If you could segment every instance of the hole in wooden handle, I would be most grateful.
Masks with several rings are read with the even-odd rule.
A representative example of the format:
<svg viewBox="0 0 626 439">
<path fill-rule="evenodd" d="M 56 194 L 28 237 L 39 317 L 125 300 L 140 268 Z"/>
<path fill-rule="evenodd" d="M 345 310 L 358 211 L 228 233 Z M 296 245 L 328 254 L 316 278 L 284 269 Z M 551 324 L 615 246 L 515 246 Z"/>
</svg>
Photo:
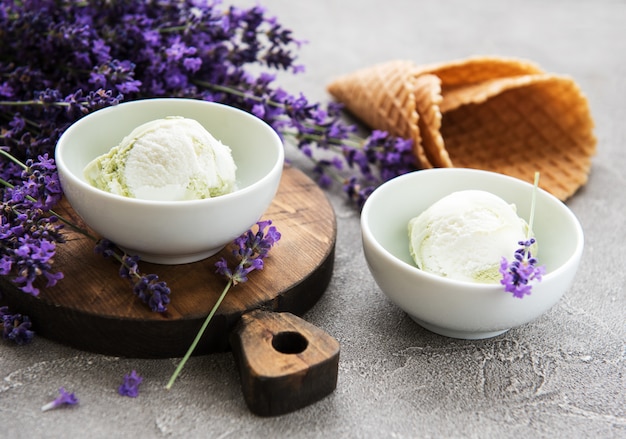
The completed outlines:
<svg viewBox="0 0 626 439">
<path fill-rule="evenodd" d="M 296 354 L 301 353 L 308 347 L 308 340 L 303 335 L 298 332 L 290 331 L 283 331 L 285 332 L 280 332 L 274 335 L 272 339 L 272 345 L 275 350 L 281 353 L 288 354 Z"/>
<path fill-rule="evenodd" d="M 259 309 L 243 314 L 239 323 L 230 336 L 232 350 L 240 372 L 242 389 L 246 403 L 252 412 L 261 416 L 276 416 L 294 411 L 321 399 L 333 392 L 337 384 L 339 352 L 339 342 L 327 333 L 297 316 L 287 312 L 278 313 Z"/>
</svg>

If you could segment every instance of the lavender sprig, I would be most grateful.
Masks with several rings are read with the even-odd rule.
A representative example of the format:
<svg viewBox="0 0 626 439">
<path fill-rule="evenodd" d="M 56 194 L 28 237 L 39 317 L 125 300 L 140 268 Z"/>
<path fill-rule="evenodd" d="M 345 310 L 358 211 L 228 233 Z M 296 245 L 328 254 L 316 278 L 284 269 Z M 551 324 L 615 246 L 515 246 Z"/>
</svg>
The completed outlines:
<svg viewBox="0 0 626 439">
<path fill-rule="evenodd" d="M 340 105 L 311 103 L 302 94 L 293 95 L 274 85 L 276 75 L 263 70 L 255 75 L 250 73 L 249 66 L 300 73 L 305 69 L 297 63 L 296 51 L 303 43 L 260 6 L 244 9 L 230 7 L 224 10 L 219 7 L 220 2 L 198 3 L 193 1 L 133 2 L 112 3 L 98 0 L 60 5 L 51 0 L 2 4 L 0 23 L 6 44 L 0 46 L 0 121 L 5 114 L 8 124 L 5 144 L 29 157 L 36 153 L 51 152 L 58 136 L 68 124 L 99 107 L 113 105 L 120 101 L 161 96 L 187 97 L 220 102 L 246 110 L 265 120 L 283 136 L 293 139 L 300 150 L 315 163 L 313 170 L 323 188 L 338 181 L 350 198 L 360 204 L 380 182 L 415 168 L 413 154 L 406 147 L 407 140 L 374 133 L 367 139 L 355 138 L 356 127 L 342 123 Z M 344 176 L 341 172 L 348 169 L 360 175 Z M 23 59 L 38 60 L 27 65 L 22 64 Z M 332 152 L 335 158 L 327 159 L 324 152 Z"/>
<path fill-rule="evenodd" d="M 536 201 L 536 196 L 539 180 L 539 173 L 535 172 L 530 214 L 528 225 L 527 239 L 517 242 L 521 247 L 515 251 L 513 259 L 509 262 L 506 257 L 502 257 L 499 271 L 503 277 L 500 282 L 504 287 L 506 292 L 511 292 L 513 296 L 520 299 L 527 295 L 531 294 L 532 287 L 531 282 L 534 281 L 540 282 L 545 271 L 545 266 L 537 266 L 537 259 L 533 257 L 530 249 L 536 242 L 535 238 L 528 237 L 532 232 L 532 228 L 534 220 Z"/>
<path fill-rule="evenodd" d="M 73 405 L 77 404 L 79 401 L 75 394 L 67 392 L 62 386 L 59 390 L 59 396 L 52 401 L 42 406 L 41 411 L 46 411 L 64 406 Z"/>
<path fill-rule="evenodd" d="M 264 259 L 268 256 L 270 249 L 280 240 L 281 235 L 270 220 L 256 222 L 257 231 L 249 230 L 234 241 L 236 247 L 232 253 L 238 262 L 234 268 L 230 268 L 225 258 L 221 258 L 215 264 L 216 272 L 226 277 L 228 281 L 221 294 L 205 320 L 199 331 L 185 355 L 175 370 L 165 388 L 170 389 L 186 363 L 192 354 L 214 315 L 231 287 L 248 280 L 248 275 L 254 270 L 261 270 L 264 266 Z"/>
<path fill-rule="evenodd" d="M 114 2 L 99 0 L 60 3 L 54 0 L 26 0 L 19 2 L 0 2 L 0 150 L 23 162 L 41 157 L 52 157 L 56 143 L 66 128 L 87 113 L 125 101 L 163 96 L 192 98 L 219 102 L 249 111 L 269 123 L 280 135 L 293 141 L 302 153 L 313 161 L 313 172 L 322 188 L 339 183 L 349 198 L 360 206 L 378 184 L 392 177 L 415 169 L 409 141 L 378 132 L 365 139 L 356 135 L 356 127 L 343 123 L 340 105 L 311 103 L 301 94 L 293 95 L 275 85 L 275 71 L 303 72 L 303 67 L 297 63 L 297 51 L 303 43 L 260 6 L 244 9 L 234 7 L 220 8 L 220 2 L 197 2 L 193 0 L 149 2 Z M 53 219 L 42 219 L 37 209 L 29 212 L 2 209 L 2 233 L 26 230 L 32 223 L 45 230 L 41 236 L 30 236 L 21 246 L 16 236 L 11 247 L 3 246 L 0 258 L 0 273 L 19 273 L 20 285 L 32 294 L 38 293 L 32 282 L 43 274 L 52 286 L 62 275 L 51 270 L 56 245 L 62 243 L 51 238 L 61 236 Z M 25 186 L 22 167 L 9 159 L 1 165 L 0 179 L 18 188 L 11 193 L 17 197 L 39 192 L 35 198 L 51 207 L 60 193 L 52 191 L 56 170 L 49 170 L 40 158 L 43 167 L 38 170 L 45 179 L 36 176 Z M 142 298 L 152 298 L 156 279 L 144 279 L 136 292 Z M 47 188 L 48 199 L 42 197 L 42 188 Z M 3 201 L 10 191 L 4 188 Z"/>
<path fill-rule="evenodd" d="M 264 261 L 273 245 L 280 240 L 281 236 L 277 229 L 272 224 L 271 220 L 257 222 L 257 233 L 253 232 L 252 228 L 233 241 L 237 247 L 232 253 L 239 262 L 231 271 L 225 258 L 221 258 L 216 263 L 216 273 L 223 275 L 234 285 L 248 281 L 248 275 L 251 271 L 263 269 Z"/>
<path fill-rule="evenodd" d="M 537 266 L 537 259 L 532 256 L 530 248 L 535 242 L 535 238 L 519 242 L 520 248 L 515 252 L 513 260 L 510 262 L 504 257 L 501 259 L 500 272 L 503 276 L 501 283 L 505 287 L 505 291 L 510 292 L 517 298 L 522 298 L 526 295 L 530 295 L 532 290 L 531 281 L 541 281 L 542 277 L 545 272 L 545 266 Z"/>
<path fill-rule="evenodd" d="M 0 309 L 0 325 L 2 328 L 2 333 L 3 339 L 12 341 L 18 345 L 22 345 L 30 343 L 35 333 L 31 330 L 31 323 L 29 317 L 18 313 L 16 314 L 12 314 L 7 306 L 2 306 Z"/>
<path fill-rule="evenodd" d="M 141 274 L 138 267 L 139 257 L 135 255 L 129 255 L 123 252 L 118 253 L 119 249 L 109 240 L 103 238 L 98 240 L 95 248 L 95 252 L 105 257 L 112 257 L 117 260 L 120 264 L 119 274 L 121 278 L 127 279 L 131 282 L 134 294 L 143 302 L 147 304 L 153 312 L 165 312 L 170 301 L 170 297 L 171 290 L 164 281 L 159 281 L 157 274 Z"/>
</svg>

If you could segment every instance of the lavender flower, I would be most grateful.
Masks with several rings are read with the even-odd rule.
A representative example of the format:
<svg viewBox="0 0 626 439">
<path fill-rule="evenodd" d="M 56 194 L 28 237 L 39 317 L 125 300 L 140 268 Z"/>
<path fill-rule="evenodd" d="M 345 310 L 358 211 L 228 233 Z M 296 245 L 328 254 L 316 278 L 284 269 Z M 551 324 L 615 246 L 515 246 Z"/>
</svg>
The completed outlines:
<svg viewBox="0 0 626 439">
<path fill-rule="evenodd" d="M 42 276 L 47 280 L 46 286 L 52 286 L 64 276 L 61 272 L 53 272 L 53 264 L 57 243 L 64 243 L 64 238 L 60 232 L 62 225 L 57 223 L 57 217 L 47 215 L 52 206 L 57 203 L 61 196 L 61 191 L 54 161 L 45 154 L 36 161 L 30 158 L 25 165 L 16 160 L 10 161 L 14 166 L 0 178 L 2 208 L 0 222 L 0 275 L 13 275 L 13 281 L 23 292 L 37 296 L 40 290 L 35 285 L 35 281 Z M 0 149 L 0 155 L 13 158 Z"/>
<path fill-rule="evenodd" d="M 135 370 L 132 370 L 130 374 L 126 374 L 124 377 L 123 382 L 118 389 L 118 393 L 122 396 L 126 396 L 134 398 L 138 396 L 139 392 L 139 386 L 144 378 L 140 377 Z"/>
<path fill-rule="evenodd" d="M 80 401 L 75 397 L 74 393 L 65 392 L 67 391 L 62 387 L 59 390 L 60 395 L 52 401 L 42 406 L 41 411 L 45 411 L 57 408 L 62 406 L 73 405 L 77 404 Z"/>
<path fill-rule="evenodd" d="M 248 280 L 248 274 L 254 270 L 261 270 L 264 266 L 263 260 L 268 256 L 270 249 L 280 240 L 281 235 L 270 220 L 256 222 L 257 231 L 255 232 L 251 229 L 235 240 L 236 248 L 231 252 L 238 262 L 232 269 L 225 258 L 220 258 L 215 264 L 216 272 L 226 277 L 228 281 L 224 289 L 207 317 L 185 355 L 177 367 L 166 386 L 166 389 L 170 389 L 193 352 L 217 310 L 231 287 Z"/>
<path fill-rule="evenodd" d="M 269 251 L 274 244 L 280 240 L 281 236 L 275 227 L 271 226 L 272 222 L 271 220 L 257 222 L 258 231 L 255 233 L 250 229 L 233 242 L 238 247 L 231 252 L 239 262 L 233 269 L 229 268 L 227 261 L 223 258 L 216 262 L 216 272 L 224 276 L 231 281 L 233 285 L 248 281 L 248 275 L 251 271 L 263 269 L 264 264 L 263 259 L 267 256 Z"/>
<path fill-rule="evenodd" d="M 11 314 L 7 306 L 2 306 L 0 309 L 0 325 L 2 328 L 3 339 L 12 341 L 19 345 L 27 344 L 31 342 L 34 335 L 34 331 L 30 330 L 31 324 L 29 317 L 21 314 Z"/>
<path fill-rule="evenodd" d="M 545 275 L 545 267 L 536 265 L 537 261 L 531 254 L 530 248 L 535 242 L 535 238 L 519 242 L 520 248 L 515 252 L 513 260 L 510 262 L 504 257 L 501 259 L 500 272 L 503 276 L 501 283 L 505 287 L 505 291 L 510 292 L 517 298 L 522 298 L 526 295 L 530 295 L 532 287 L 530 281 L 541 281 L 543 273 Z"/>
<path fill-rule="evenodd" d="M 339 162 L 313 156 L 311 147 L 316 146 L 319 151 L 331 150 L 347 161 L 352 170 L 363 173 L 364 180 L 358 183 L 360 188 L 374 187 L 382 181 L 414 168 L 412 153 L 406 148 L 407 140 L 375 133 L 363 144 L 359 138 L 353 146 L 355 127 L 342 123 L 339 105 L 331 104 L 326 107 L 310 102 L 302 95 L 292 95 L 274 85 L 276 74 L 256 68 L 257 76 L 249 73 L 249 66 L 300 73 L 303 69 L 295 52 L 304 43 L 295 38 L 290 30 L 284 28 L 260 6 L 244 9 L 231 7 L 224 11 L 215 3 L 199 3 L 191 0 L 181 1 L 108 3 L 98 0 L 60 5 L 52 0 L 29 0 L 24 2 L 4 4 L 0 19 L 5 44 L 0 46 L 0 113 L 6 112 L 12 119 L 4 141 L 18 157 L 26 158 L 38 153 L 52 152 L 58 136 L 74 120 L 94 110 L 120 101 L 159 96 L 188 97 L 216 101 L 242 108 L 262 118 L 284 136 L 293 138 L 300 149 L 315 162 L 314 170 L 322 187 L 328 186 L 336 179 L 343 185 L 346 179 L 328 175 L 327 170 Z M 371 167 L 380 167 L 380 179 L 376 182 L 371 180 Z M 349 194 L 355 193 L 353 184 L 346 184 Z M 23 59 L 38 60 L 27 65 L 20 64 Z M 7 113 L 18 105 L 20 114 Z M 366 195 L 371 189 L 355 192 Z M 32 121 L 40 126 L 32 130 Z M 64 64 L 66 69 L 55 68 Z"/>
<path fill-rule="evenodd" d="M 95 247 L 95 252 L 106 257 L 112 257 L 120 263 L 119 275 L 123 278 L 128 279 L 132 284 L 134 294 L 154 312 L 165 312 L 170 301 L 169 295 L 172 292 L 165 282 L 159 280 L 157 274 L 141 274 L 138 267 L 139 257 L 128 255 L 124 253 L 120 255 L 117 248 L 114 243 L 106 239 L 99 239 Z"/>
<path fill-rule="evenodd" d="M 26 164 L 28 171 L 10 159 L 0 163 L 0 178 L 5 185 L 2 189 L 0 275 L 11 275 L 23 291 L 35 295 L 40 293 L 35 281 L 42 276 L 51 287 L 63 276 L 52 269 L 56 245 L 63 242 L 59 224 L 43 215 L 60 199 L 61 191 L 51 158 L 60 135 L 76 120 L 96 110 L 130 100 L 163 96 L 184 97 L 219 102 L 246 110 L 265 120 L 284 138 L 292 139 L 303 154 L 313 160 L 313 172 L 322 188 L 340 183 L 350 199 L 360 206 L 378 184 L 394 176 L 415 169 L 409 141 L 374 131 L 369 139 L 358 139 L 355 127 L 342 122 L 341 105 L 310 103 L 303 94 L 293 95 L 275 85 L 276 71 L 302 72 L 304 67 L 297 63 L 297 50 L 303 44 L 260 6 L 244 9 L 235 7 L 221 8 L 219 2 L 198 2 L 194 0 L 147 2 L 112 2 L 101 0 L 60 3 L 54 0 L 26 0 L 0 3 L 0 151 Z M 129 272 L 136 294 L 156 311 L 164 310 L 169 300 L 167 287 L 154 276 L 145 277 Z M 235 273 L 235 283 L 246 278 L 248 266 Z"/>
<path fill-rule="evenodd" d="M 17 195 L 21 198 L 23 203 L 34 209 L 40 209 L 45 212 L 53 208 L 60 200 L 62 196 L 62 192 L 54 160 L 49 158 L 47 153 L 38 157 L 36 161 L 32 159 L 28 159 L 25 164 L 25 168 L 21 174 L 21 186 L 13 188 L 13 200 Z"/>
</svg>

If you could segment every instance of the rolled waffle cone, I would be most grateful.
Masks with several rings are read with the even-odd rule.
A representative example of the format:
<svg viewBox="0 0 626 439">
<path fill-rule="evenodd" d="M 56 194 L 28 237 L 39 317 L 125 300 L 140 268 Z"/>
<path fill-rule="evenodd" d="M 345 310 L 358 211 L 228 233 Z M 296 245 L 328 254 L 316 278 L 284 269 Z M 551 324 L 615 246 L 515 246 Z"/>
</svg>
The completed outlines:
<svg viewBox="0 0 626 439">
<path fill-rule="evenodd" d="M 595 152 L 596 139 L 593 134 L 593 124 L 587 102 L 578 86 L 570 77 L 546 74 L 539 74 L 490 81 L 483 88 L 477 87 L 455 90 L 456 94 L 464 95 L 463 99 L 474 103 L 459 106 L 443 113 L 442 132 L 446 148 L 455 166 L 482 169 L 497 172 L 532 182 L 534 172 L 541 172 L 540 186 L 562 200 L 569 198 L 577 189 L 586 183 L 591 166 L 591 158 Z M 442 107 L 446 109 L 445 98 Z"/>
<path fill-rule="evenodd" d="M 419 133 L 414 139 L 417 165 L 424 168 L 424 155 L 428 165 L 440 167 L 462 167 L 482 169 L 513 176 L 531 182 L 536 171 L 541 173 L 541 186 L 562 200 L 566 199 L 587 181 L 596 144 L 593 132 L 593 122 L 586 99 L 575 82 L 569 77 L 544 73 L 535 64 L 503 58 L 472 58 L 467 60 L 424 66 L 416 66 L 406 62 L 376 66 L 378 87 L 387 82 L 381 77 L 389 69 L 393 70 L 393 77 L 402 79 L 403 84 L 413 84 L 407 90 L 414 89 L 414 103 L 418 118 L 404 118 L 405 123 L 415 124 L 414 128 L 393 129 L 393 119 L 383 117 L 387 112 L 376 109 L 390 107 L 386 100 L 367 101 L 361 87 L 372 87 L 371 70 L 367 69 L 342 77 L 330 84 L 329 92 L 353 113 L 373 128 L 386 130 L 395 135 L 404 132 Z M 399 84 L 394 84 L 386 91 L 376 90 L 377 97 L 394 96 L 392 90 L 397 90 Z M 378 119 L 368 114 L 377 111 Z M 356 106 L 354 96 L 361 96 Z M 401 73 L 397 69 L 404 69 L 410 72 Z M 406 103 L 412 100 L 403 95 Z"/>
<path fill-rule="evenodd" d="M 413 140 L 415 156 L 419 166 L 423 168 L 431 168 L 432 164 L 426 157 L 422 144 L 418 122 L 419 117 L 417 113 L 415 76 L 412 71 L 414 66 L 411 61 L 393 61 L 355 72 L 338 79 L 329 85 L 329 92 L 351 112 L 369 126 L 375 129 L 386 131 L 395 136 Z"/>
</svg>

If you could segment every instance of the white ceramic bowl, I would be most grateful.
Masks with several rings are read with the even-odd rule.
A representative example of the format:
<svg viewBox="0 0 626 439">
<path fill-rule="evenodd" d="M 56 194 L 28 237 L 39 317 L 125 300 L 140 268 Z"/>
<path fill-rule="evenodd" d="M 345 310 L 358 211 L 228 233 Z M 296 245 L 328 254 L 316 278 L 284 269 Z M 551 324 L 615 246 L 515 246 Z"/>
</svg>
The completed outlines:
<svg viewBox="0 0 626 439">
<path fill-rule="evenodd" d="M 418 171 L 392 179 L 375 190 L 366 202 L 361 215 L 362 237 L 364 252 L 369 268 L 377 284 L 386 295 L 420 325 L 436 333 L 454 338 L 477 339 L 492 337 L 537 318 L 551 308 L 571 285 L 577 270 L 583 250 L 583 231 L 576 217 L 564 203 L 543 190 L 538 190 L 534 223 L 533 227 L 539 248 L 538 255 L 539 265 L 545 265 L 546 271 L 542 281 L 534 284 L 531 295 L 520 299 L 507 292 L 498 284 L 480 284 L 453 280 L 422 271 L 416 267 L 409 253 L 408 222 L 442 197 L 459 190 L 474 189 L 489 191 L 516 205 L 520 216 L 528 220 L 532 196 L 533 186 L 518 179 L 487 171 L 452 168 L 444 168 Z"/>
<path fill-rule="evenodd" d="M 209 257 L 255 224 L 269 206 L 278 188 L 283 167 L 284 151 L 280 138 L 269 125 L 249 113 L 224 105 L 191 99 L 163 98 L 133 101 L 97 111 L 80 119 L 66 130 L 58 141 L 55 157 L 62 188 L 71 206 L 94 231 L 112 241 L 131 254 L 139 254 L 144 261 L 166 264 L 177 264 L 193 262 Z M 83 168 L 94 158 L 109 151 L 136 127 L 146 122 L 169 116 L 181 116 L 197 120 L 215 137 L 230 147 L 237 167 L 237 191 L 210 199 L 182 201 L 150 201 L 114 195 L 98 189 L 87 183 L 83 175 Z"/>
</svg>

